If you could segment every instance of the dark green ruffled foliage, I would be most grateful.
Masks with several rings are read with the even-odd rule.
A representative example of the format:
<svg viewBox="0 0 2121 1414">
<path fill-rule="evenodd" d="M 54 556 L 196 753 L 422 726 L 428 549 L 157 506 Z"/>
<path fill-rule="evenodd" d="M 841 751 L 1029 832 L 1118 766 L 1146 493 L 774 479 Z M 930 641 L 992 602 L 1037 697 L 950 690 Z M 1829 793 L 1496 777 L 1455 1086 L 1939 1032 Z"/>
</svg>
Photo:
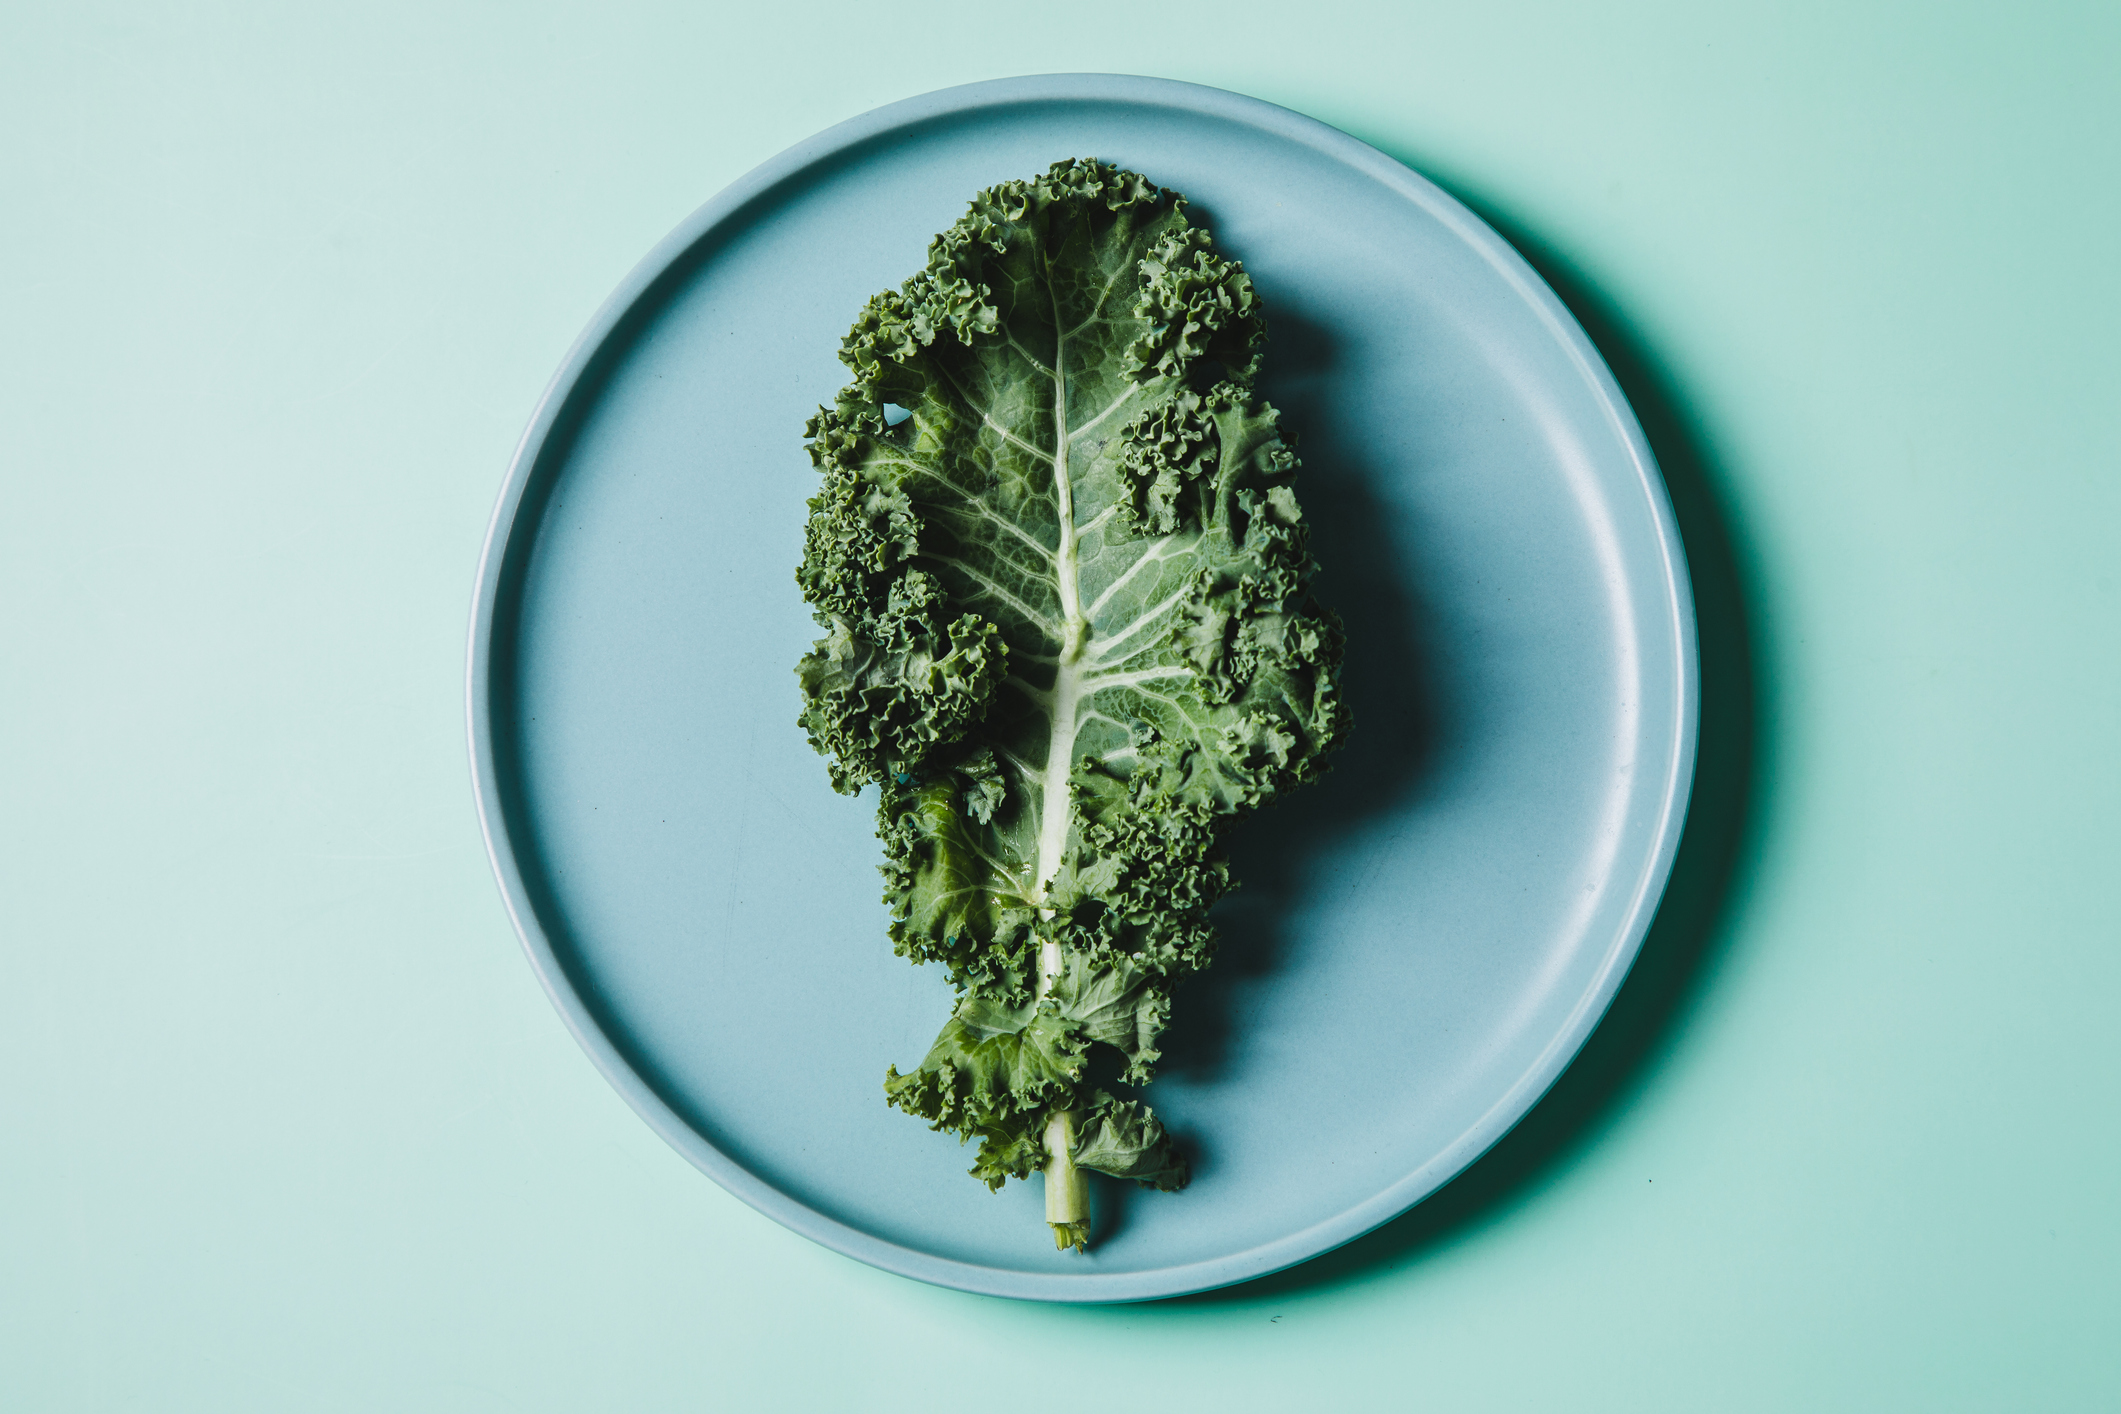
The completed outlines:
<svg viewBox="0 0 2121 1414">
<path fill-rule="evenodd" d="M 918 769 L 936 747 L 958 742 L 985 714 L 992 695 L 1005 674 L 1007 649 L 996 626 L 973 613 L 952 614 L 949 600 L 933 577 L 914 569 L 892 583 L 883 612 L 856 620 L 835 616 L 828 622 L 831 632 L 797 668 L 806 704 L 801 720 L 816 750 L 827 756 L 835 787 L 852 794 L 866 781 L 892 778 Z"/>
<path fill-rule="evenodd" d="M 1184 200 L 1137 175 L 1088 160 L 978 193 L 964 218 L 933 241 L 924 270 L 863 308 L 840 353 L 856 379 L 806 427 L 819 472 L 798 580 L 825 634 L 799 665 L 804 727 L 843 792 L 875 785 L 893 944 L 903 957 L 942 963 L 961 995 L 954 1014 L 917 1070 L 887 1075 L 888 1102 L 979 1145 L 974 1174 L 994 1186 L 1041 1168 L 1047 1117 L 1073 1111 L 1076 1164 L 1169 1190 L 1185 1183 L 1185 1165 L 1153 1113 L 1086 1079 L 1095 1052 L 1108 1047 L 1122 1087 L 1150 1081 L 1176 983 L 1212 959 L 1211 907 L 1234 883 L 1218 841 L 1233 821 L 1318 773 L 1349 725 L 1338 687 L 1341 628 L 1308 590 L 1314 568 L 1292 483 L 1299 465 L 1251 385 L 1266 332 L 1251 279 L 1189 221 Z M 1066 775 L 1066 844 L 1039 867 L 1043 792 Z M 1082 701 L 1064 766 L 1049 770 L 1046 757 L 1064 679 Z M 1035 995 L 1040 946 L 1058 942 L 1065 964 L 1043 997 Z M 1071 537 L 1082 588 L 1067 601 L 1057 552 Z M 1066 468 L 1075 531 L 1063 537 L 1057 468 Z M 885 403 L 912 413 L 893 427 Z"/>
</svg>

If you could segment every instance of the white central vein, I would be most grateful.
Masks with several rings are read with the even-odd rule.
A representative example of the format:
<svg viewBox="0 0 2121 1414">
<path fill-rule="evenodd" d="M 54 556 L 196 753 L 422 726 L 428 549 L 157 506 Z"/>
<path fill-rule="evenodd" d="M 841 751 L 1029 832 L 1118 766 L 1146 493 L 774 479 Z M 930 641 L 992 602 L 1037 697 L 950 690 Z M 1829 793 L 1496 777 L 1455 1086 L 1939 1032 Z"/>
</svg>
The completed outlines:
<svg viewBox="0 0 2121 1414">
<path fill-rule="evenodd" d="M 950 380 L 967 405 L 1010 445 L 1049 461 L 1053 469 L 1058 529 L 1056 547 L 1049 553 L 1061 617 L 1057 636 L 1060 644 L 1052 687 L 1042 690 L 1012 675 L 1009 684 L 1051 715 L 1045 762 L 1036 769 L 1011 755 L 1009 761 L 1038 793 L 1039 815 L 1031 901 L 1050 919 L 1049 892 L 1062 866 L 1071 822 L 1070 780 L 1077 736 L 1084 718 L 1112 721 L 1088 707 L 1091 697 L 1103 690 L 1185 675 L 1182 669 L 1160 667 L 1136 671 L 1116 671 L 1103 657 L 1172 607 L 1183 591 L 1158 605 L 1092 650 L 1097 638 L 1090 618 L 1139 573 L 1188 548 L 1182 537 L 1167 537 L 1151 546 L 1085 610 L 1080 583 L 1080 540 L 1096 532 L 1119 508 L 1109 507 L 1086 526 L 1076 525 L 1070 458 L 1071 441 L 1131 402 L 1131 389 L 1077 428 L 1068 426 L 1068 337 L 1094 320 L 1118 277 L 1117 269 L 1087 319 L 1072 329 L 1062 327 L 1059 297 L 1047 272 L 1056 341 L 1052 366 L 1047 369 L 1018 345 L 1027 362 L 1051 378 L 1053 450 L 1050 454 L 1020 439 L 975 403 L 953 375 Z M 1040 946 L 1035 995 L 1048 995 L 1065 965 L 1060 944 L 1048 940 Z M 1131 752 L 1131 747 L 1104 754 L 1107 760 Z"/>
<path fill-rule="evenodd" d="M 1085 655 L 1091 631 L 1082 609 L 1079 581 L 1078 529 L 1075 523 L 1070 472 L 1066 335 L 1062 329 L 1057 293 L 1052 292 L 1056 344 L 1052 372 L 1054 450 L 1053 457 L 1059 542 L 1054 553 L 1055 576 L 1064 622 L 1060 653 L 1050 700 L 1051 724 L 1046 759 L 1040 775 L 1041 811 L 1035 872 L 1035 901 L 1048 918 L 1047 891 L 1061 865 L 1069 828 L 1069 785 L 1079 705 L 1085 693 Z M 1042 998 L 1051 988 L 1064 966 L 1060 944 L 1049 940 L 1041 945 L 1036 994 Z"/>
</svg>

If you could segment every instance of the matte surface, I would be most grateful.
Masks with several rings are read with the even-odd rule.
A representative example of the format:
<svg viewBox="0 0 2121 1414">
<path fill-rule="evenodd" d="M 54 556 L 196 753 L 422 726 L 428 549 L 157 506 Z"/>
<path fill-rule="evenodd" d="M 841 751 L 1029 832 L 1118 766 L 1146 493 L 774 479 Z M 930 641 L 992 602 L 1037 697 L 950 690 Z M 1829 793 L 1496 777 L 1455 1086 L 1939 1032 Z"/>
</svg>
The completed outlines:
<svg viewBox="0 0 2121 1414">
<path fill-rule="evenodd" d="M 2121 1401 L 2121 1214 L 2116 1211 L 2121 800 L 2120 387 L 2121 35 L 2112 5 L 1778 4 L 1076 6 L 1066 25 L 983 7 L 413 6 L 9 7 L 0 22 L 0 488 L 0 1402 L 11 1411 L 870 1409 L 930 1413 L 1021 1390 L 1053 1350 L 1145 1407 L 1624 1411 L 2107 1411 Z M 1487 1160 L 1385 1232 L 1267 1283 L 1156 1306 L 1066 1309 L 955 1294 L 875 1271 L 791 1234 L 709 1183 L 628 1110 L 556 1021 L 499 909 L 467 798 L 460 707 L 469 574 L 503 466 L 566 346 L 636 258 L 712 192 L 822 126 L 909 94 L 1000 74 L 1124 66 L 1249 92 L 1338 124 L 1432 175 L 1527 251 L 1611 357 L 1676 492 L 1704 619 L 1703 792 L 1666 908 L 1614 1010 L 1558 1089 Z"/>
<path fill-rule="evenodd" d="M 1595 352 L 1523 263 L 1459 205 L 1378 152 L 1288 111 L 1194 85 L 1056 75 L 948 90 L 901 103 L 796 146 L 721 193 L 646 258 L 592 323 L 536 416 L 500 501 L 471 634 L 471 736 L 489 845 L 535 967 L 612 1083 L 684 1154 L 763 1212 L 863 1261 L 966 1290 L 1067 1301 L 1140 1300 L 1221 1286 L 1301 1261 L 1385 1222 L 1447 1180 L 1516 1121 L 1573 1055 L 1632 961 L 1669 871 L 1691 778 L 1697 689 L 1691 604 L 1665 489 Z M 1328 775 L 1230 837 L 1242 890 L 1216 909 L 1223 956 L 1184 998 L 1148 1098 L 1192 1153 L 1194 1180 L 1178 1202 L 1093 1177 L 1097 1241 L 1090 1255 L 1053 1250 L 1037 1180 L 991 1195 L 966 1177 L 962 1149 L 881 1104 L 885 1065 L 915 1066 L 954 1002 L 938 968 L 911 978 L 885 942 L 872 811 L 836 796 L 799 728 L 791 666 L 819 631 L 790 583 L 815 478 L 797 444 L 803 422 L 847 377 L 833 356 L 853 310 L 910 271 L 975 189 L 1092 152 L 1184 192 L 1262 286 L 1275 329 L 1260 385 L 1296 429 L 1321 594 L 1347 621 L 1355 735 Z"/>
</svg>

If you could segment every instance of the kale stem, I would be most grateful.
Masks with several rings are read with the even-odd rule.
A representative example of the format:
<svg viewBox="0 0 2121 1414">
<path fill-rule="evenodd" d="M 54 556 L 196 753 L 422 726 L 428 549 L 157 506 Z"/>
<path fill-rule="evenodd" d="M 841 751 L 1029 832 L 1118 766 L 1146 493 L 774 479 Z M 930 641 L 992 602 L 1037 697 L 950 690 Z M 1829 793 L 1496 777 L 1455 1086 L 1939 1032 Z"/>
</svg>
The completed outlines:
<svg viewBox="0 0 2121 1414">
<path fill-rule="evenodd" d="M 1064 1110 L 1053 1112 L 1046 1125 L 1044 1138 L 1049 1158 L 1044 1170 L 1045 1180 L 1046 1219 L 1053 1230 L 1057 1249 L 1065 1250 L 1072 1246 L 1079 1252 L 1086 1249 L 1090 1229 L 1087 1174 L 1071 1159 L 1074 1136 L 1074 1112 Z"/>
</svg>

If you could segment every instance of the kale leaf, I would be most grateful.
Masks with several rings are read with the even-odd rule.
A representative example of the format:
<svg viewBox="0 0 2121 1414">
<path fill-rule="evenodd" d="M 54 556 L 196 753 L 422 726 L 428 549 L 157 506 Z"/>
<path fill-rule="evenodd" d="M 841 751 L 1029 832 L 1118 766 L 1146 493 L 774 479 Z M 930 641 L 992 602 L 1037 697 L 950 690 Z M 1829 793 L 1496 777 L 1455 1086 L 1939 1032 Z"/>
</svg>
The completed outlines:
<svg viewBox="0 0 2121 1414">
<path fill-rule="evenodd" d="M 1184 199 L 1137 174 L 1078 159 L 978 193 L 965 216 L 932 243 L 924 270 L 866 303 L 841 349 L 856 378 L 807 424 L 808 452 L 824 480 L 810 507 L 799 584 L 826 634 L 801 661 L 802 723 L 843 793 L 875 785 L 895 951 L 947 968 L 960 1002 L 918 1068 L 886 1076 L 887 1102 L 979 1144 L 973 1173 L 993 1187 L 1043 1169 L 1055 1242 L 1080 1249 L 1089 1235 L 1084 1168 L 1176 1190 L 1187 1166 L 1150 1110 L 1087 1079 L 1093 1047 L 1111 1048 L 1122 1088 L 1151 1079 L 1175 984 L 1210 961 L 1216 936 L 1207 911 L 1234 882 L 1218 840 L 1232 821 L 1318 774 L 1349 725 L 1338 687 L 1342 629 L 1308 592 L 1314 568 L 1277 413 L 1251 391 L 1266 330 L 1251 279 L 1190 220 Z"/>
</svg>

